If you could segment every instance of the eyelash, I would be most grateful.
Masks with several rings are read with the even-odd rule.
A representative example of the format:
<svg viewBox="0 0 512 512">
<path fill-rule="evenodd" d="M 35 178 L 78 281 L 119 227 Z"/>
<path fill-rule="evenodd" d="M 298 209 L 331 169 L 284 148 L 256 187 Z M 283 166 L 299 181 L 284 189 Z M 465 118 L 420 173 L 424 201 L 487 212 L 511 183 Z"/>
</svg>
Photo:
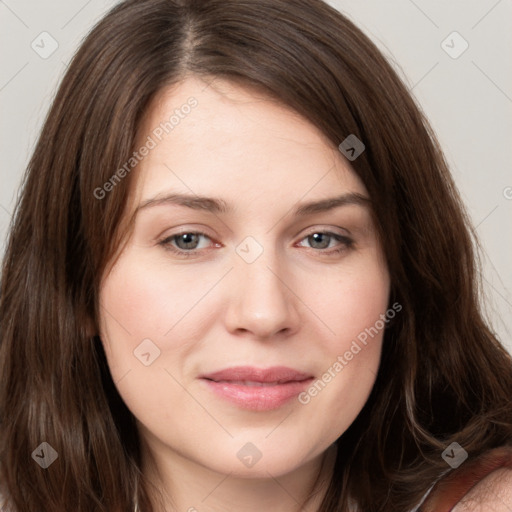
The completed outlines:
<svg viewBox="0 0 512 512">
<path fill-rule="evenodd" d="M 162 246 L 164 250 L 169 251 L 179 256 L 187 258 L 195 256 L 205 249 L 180 250 L 170 244 L 176 238 L 183 235 L 188 234 L 203 236 L 211 240 L 211 238 L 205 233 L 197 231 L 184 231 L 169 236 L 158 242 L 158 245 Z M 328 256 L 334 256 L 353 248 L 354 242 L 351 238 L 335 233 L 328 231 L 313 231 L 303 237 L 301 241 L 315 234 L 319 234 L 326 235 L 342 243 L 340 247 L 331 250 L 310 248 L 312 250 Z"/>
</svg>

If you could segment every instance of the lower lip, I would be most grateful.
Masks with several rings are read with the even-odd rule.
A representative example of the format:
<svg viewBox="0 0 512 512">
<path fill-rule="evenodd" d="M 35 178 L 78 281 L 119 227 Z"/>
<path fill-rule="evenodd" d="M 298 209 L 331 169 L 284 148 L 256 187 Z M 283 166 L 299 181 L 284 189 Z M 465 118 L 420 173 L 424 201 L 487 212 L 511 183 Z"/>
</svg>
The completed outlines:
<svg viewBox="0 0 512 512">
<path fill-rule="evenodd" d="M 267 411 L 277 409 L 298 395 L 309 385 L 313 378 L 311 378 L 301 381 L 292 381 L 271 386 L 250 386 L 238 384 L 234 384 L 226 381 L 222 382 L 218 382 L 206 379 L 202 379 L 213 392 L 225 399 L 244 409 L 255 411 Z"/>
</svg>

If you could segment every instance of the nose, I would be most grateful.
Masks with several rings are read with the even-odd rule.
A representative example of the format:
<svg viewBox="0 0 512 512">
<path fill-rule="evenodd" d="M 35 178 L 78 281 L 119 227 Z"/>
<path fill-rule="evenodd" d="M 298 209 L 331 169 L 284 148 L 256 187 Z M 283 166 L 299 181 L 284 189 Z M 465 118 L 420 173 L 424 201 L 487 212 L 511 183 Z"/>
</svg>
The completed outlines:
<svg viewBox="0 0 512 512">
<path fill-rule="evenodd" d="M 226 328 L 233 334 L 245 334 L 260 339 L 270 339 L 278 336 L 287 337 L 298 330 L 300 323 L 300 319 L 298 307 L 300 301 L 293 291 L 293 280 L 289 271 L 283 271 L 279 261 L 266 250 L 257 260 L 251 263 L 247 263 L 235 255 L 235 266 L 229 285 L 229 294 L 228 307 L 225 318 Z"/>
</svg>

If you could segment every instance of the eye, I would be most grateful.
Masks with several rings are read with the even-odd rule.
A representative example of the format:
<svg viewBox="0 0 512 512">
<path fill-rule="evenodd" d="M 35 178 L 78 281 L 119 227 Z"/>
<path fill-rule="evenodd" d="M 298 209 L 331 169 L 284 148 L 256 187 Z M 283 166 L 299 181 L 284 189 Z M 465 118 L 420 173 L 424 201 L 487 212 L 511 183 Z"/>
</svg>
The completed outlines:
<svg viewBox="0 0 512 512">
<path fill-rule="evenodd" d="M 206 239 L 211 241 L 210 237 L 204 233 L 200 232 L 188 232 L 188 231 L 171 235 L 157 243 L 162 246 L 167 250 L 186 257 L 193 255 L 199 250 L 208 248 L 208 244 L 201 246 L 201 240 Z"/>
<path fill-rule="evenodd" d="M 199 233 L 182 233 L 184 234 L 175 235 L 171 238 L 181 250 L 195 249 L 198 247 L 201 237 L 206 236 L 206 235 Z"/>
<path fill-rule="evenodd" d="M 301 240 L 308 242 L 310 248 L 318 250 L 327 254 L 338 253 L 352 247 L 354 242 L 353 240 L 343 235 L 326 231 L 315 231 Z M 300 242 L 299 246 L 305 247 Z M 325 251 L 325 249 L 333 249 L 331 250 Z"/>
<path fill-rule="evenodd" d="M 211 248 L 212 244 L 211 238 L 206 234 L 202 232 L 182 231 L 184 232 L 172 234 L 157 243 L 165 249 L 179 256 L 188 257 L 196 255 L 204 250 Z M 302 242 L 307 241 L 309 248 L 314 250 L 318 253 L 328 255 L 339 253 L 352 247 L 354 243 L 352 239 L 343 235 L 327 231 L 314 231 L 302 239 L 298 245 L 302 247 L 306 247 Z M 220 243 L 213 243 L 214 246 L 221 247 Z M 210 241 L 210 245 L 206 242 L 201 244 L 202 240 Z"/>
</svg>

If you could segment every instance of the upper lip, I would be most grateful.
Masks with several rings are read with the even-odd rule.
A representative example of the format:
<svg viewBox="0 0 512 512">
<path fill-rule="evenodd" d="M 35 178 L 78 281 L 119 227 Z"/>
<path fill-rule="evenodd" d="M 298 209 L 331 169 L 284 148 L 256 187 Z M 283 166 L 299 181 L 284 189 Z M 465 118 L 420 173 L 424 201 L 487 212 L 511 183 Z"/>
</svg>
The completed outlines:
<svg viewBox="0 0 512 512">
<path fill-rule="evenodd" d="M 287 367 L 281 366 L 277 366 L 266 368 L 259 368 L 247 366 L 236 366 L 207 374 L 201 375 L 201 378 L 217 381 L 247 381 L 265 383 L 276 382 L 281 383 L 293 381 L 302 381 L 311 378 L 312 375 Z"/>
</svg>

